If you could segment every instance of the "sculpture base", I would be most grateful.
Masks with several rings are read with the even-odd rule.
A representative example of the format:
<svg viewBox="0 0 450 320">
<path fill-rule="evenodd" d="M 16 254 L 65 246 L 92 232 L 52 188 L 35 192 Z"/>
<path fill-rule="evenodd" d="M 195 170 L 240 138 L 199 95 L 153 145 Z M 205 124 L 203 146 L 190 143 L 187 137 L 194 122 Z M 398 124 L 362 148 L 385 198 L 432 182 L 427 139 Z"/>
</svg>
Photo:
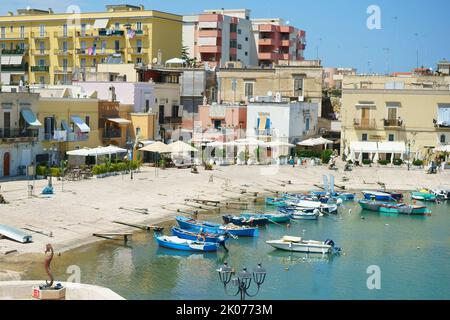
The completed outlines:
<svg viewBox="0 0 450 320">
<path fill-rule="evenodd" d="M 64 287 L 58 289 L 50 288 L 41 289 L 40 287 L 33 287 L 32 298 L 38 300 L 65 300 L 66 296 L 66 288 Z"/>
</svg>

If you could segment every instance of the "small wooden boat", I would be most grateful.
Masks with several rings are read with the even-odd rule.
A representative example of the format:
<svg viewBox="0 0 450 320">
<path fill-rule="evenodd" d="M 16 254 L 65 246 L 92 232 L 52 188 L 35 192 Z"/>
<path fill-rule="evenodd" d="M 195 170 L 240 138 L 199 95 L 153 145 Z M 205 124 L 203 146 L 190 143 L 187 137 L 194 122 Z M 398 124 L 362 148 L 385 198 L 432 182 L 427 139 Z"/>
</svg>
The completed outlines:
<svg viewBox="0 0 450 320">
<path fill-rule="evenodd" d="M 327 254 L 340 251 L 340 248 L 337 248 L 332 240 L 321 241 L 309 240 L 304 240 L 300 237 L 285 236 L 279 240 L 272 240 L 266 241 L 266 243 L 277 249 L 294 252 L 314 253 Z"/>
<path fill-rule="evenodd" d="M 163 235 L 161 236 L 157 236 L 156 239 L 158 244 L 163 247 L 178 250 L 189 251 L 210 252 L 217 251 L 219 244 L 217 243 L 196 241 L 184 239 L 174 236 L 167 236 Z"/>
<path fill-rule="evenodd" d="M 423 189 L 417 192 L 412 192 L 411 194 L 411 198 L 415 200 L 426 201 L 436 201 L 436 195 L 428 190 Z"/>
<path fill-rule="evenodd" d="M 0 225 L 0 235 L 5 237 L 6 238 L 22 243 L 27 243 L 32 242 L 32 236 L 29 234 L 17 228 L 6 225 Z"/>
<path fill-rule="evenodd" d="M 287 208 L 279 208 L 278 210 L 283 213 L 285 213 L 289 215 L 291 219 L 296 220 L 317 220 L 319 215 L 319 210 L 317 209 L 302 209 L 304 210 L 299 209 L 286 207 Z"/>
<path fill-rule="evenodd" d="M 302 200 L 298 200 L 296 201 L 287 201 L 287 205 L 290 207 L 293 207 L 305 209 L 317 209 L 321 212 L 325 214 L 336 214 L 338 210 L 338 206 L 335 204 L 329 204 L 321 203 L 320 201 Z"/>
<path fill-rule="evenodd" d="M 320 198 L 325 198 L 337 200 L 337 199 L 341 199 L 344 201 L 350 201 L 355 199 L 355 194 L 353 193 L 336 192 L 330 193 L 323 191 L 314 191 L 310 193 L 313 196 Z"/>
<path fill-rule="evenodd" d="M 368 200 L 383 201 L 396 201 L 396 199 L 390 194 L 385 192 L 377 191 L 362 191 L 364 198 Z"/>
<path fill-rule="evenodd" d="M 284 213 L 280 212 L 281 213 L 244 213 L 240 215 L 248 219 L 251 218 L 262 218 L 260 217 L 266 218 L 270 221 L 268 222 L 277 223 L 282 223 L 289 222 L 290 220 L 289 214 Z"/>
<path fill-rule="evenodd" d="M 280 206 L 284 206 L 286 205 L 285 200 L 284 198 L 280 198 L 266 197 L 265 199 L 265 203 L 266 205 L 270 205 L 279 207 Z"/>
<path fill-rule="evenodd" d="M 402 200 L 403 198 L 403 194 L 398 192 L 394 192 L 382 190 L 377 190 L 377 192 L 385 193 L 390 195 L 393 200 L 398 201 Z"/>
<path fill-rule="evenodd" d="M 360 200 L 359 203 L 363 210 L 367 210 L 380 212 L 387 213 L 391 213 L 411 215 L 426 215 L 432 212 L 425 206 L 408 205 L 403 203 L 390 203 L 378 201 Z"/>
<path fill-rule="evenodd" d="M 173 236 L 176 236 L 183 239 L 198 241 L 217 243 L 225 242 L 228 238 L 229 239 L 225 234 L 209 233 L 201 233 L 193 231 L 185 230 L 180 228 L 174 227 L 172 227 L 172 232 Z"/>
<path fill-rule="evenodd" d="M 198 232 L 206 232 L 210 233 L 223 234 L 227 232 L 234 236 L 249 237 L 255 237 L 259 235 L 258 228 L 254 228 L 246 226 L 237 226 L 232 224 L 224 225 L 204 221 L 200 221 L 190 218 L 182 216 L 177 216 L 176 220 L 180 227 L 180 228 L 191 231 Z"/>
<path fill-rule="evenodd" d="M 269 219 L 265 217 L 252 217 L 246 218 L 242 216 L 223 215 L 225 216 L 221 216 L 226 224 L 231 223 L 235 225 L 242 226 L 259 226 L 266 225 L 269 221 Z"/>
</svg>

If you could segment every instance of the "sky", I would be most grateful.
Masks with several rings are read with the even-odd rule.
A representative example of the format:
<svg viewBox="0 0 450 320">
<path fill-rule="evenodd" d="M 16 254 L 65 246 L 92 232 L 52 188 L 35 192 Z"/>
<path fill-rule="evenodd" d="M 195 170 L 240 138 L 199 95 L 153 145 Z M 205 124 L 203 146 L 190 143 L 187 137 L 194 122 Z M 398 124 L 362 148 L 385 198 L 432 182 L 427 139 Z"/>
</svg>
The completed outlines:
<svg viewBox="0 0 450 320">
<path fill-rule="evenodd" d="M 444 59 L 450 60 L 450 20 L 447 15 L 450 10 L 450 1 L 446 0 L 292 0 L 277 1 L 269 0 L 110 0 L 2 0 L 0 4 L 0 15 L 6 15 L 8 11 L 16 11 L 16 9 L 29 7 L 43 9 L 51 8 L 56 12 L 65 12 L 69 6 L 79 5 L 81 12 L 104 11 L 106 4 L 142 4 L 147 8 L 179 14 L 195 14 L 207 9 L 227 9 L 246 8 L 251 10 L 251 18 L 282 18 L 291 25 L 306 31 L 307 43 L 305 54 L 306 59 L 320 58 L 325 67 L 354 67 L 361 73 L 385 73 L 410 71 L 418 65 L 435 69 L 438 61 Z M 371 5 L 378 6 L 380 15 L 380 28 L 374 28 L 373 11 L 367 12 Z M 368 18 L 372 28 L 367 27 Z"/>
</svg>

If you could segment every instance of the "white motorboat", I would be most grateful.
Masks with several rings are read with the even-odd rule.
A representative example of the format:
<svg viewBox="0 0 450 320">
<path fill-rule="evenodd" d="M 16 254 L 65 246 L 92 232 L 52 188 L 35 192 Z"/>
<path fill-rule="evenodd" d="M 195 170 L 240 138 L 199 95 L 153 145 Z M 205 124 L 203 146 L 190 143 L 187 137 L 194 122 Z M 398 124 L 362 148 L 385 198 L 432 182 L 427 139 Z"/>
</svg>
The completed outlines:
<svg viewBox="0 0 450 320">
<path fill-rule="evenodd" d="M 336 247 L 332 240 L 326 240 L 325 242 L 312 240 L 304 240 L 300 237 L 285 236 L 279 240 L 272 240 L 266 241 L 266 243 L 277 249 L 294 252 L 315 253 L 327 254 L 336 251 L 340 251 L 340 249 Z"/>
<path fill-rule="evenodd" d="M 319 215 L 320 214 L 319 209 L 303 209 L 303 210 L 297 207 L 288 208 L 290 207 L 286 208 L 279 208 L 279 211 L 283 213 L 289 214 L 290 219 L 297 220 L 317 220 Z"/>
<path fill-rule="evenodd" d="M 320 201 L 302 200 L 294 200 L 292 201 L 286 201 L 286 205 L 291 207 L 295 207 L 307 209 L 318 209 L 320 212 L 328 214 L 333 214 L 337 213 L 339 207 L 335 204 L 329 204 L 321 203 Z"/>
</svg>

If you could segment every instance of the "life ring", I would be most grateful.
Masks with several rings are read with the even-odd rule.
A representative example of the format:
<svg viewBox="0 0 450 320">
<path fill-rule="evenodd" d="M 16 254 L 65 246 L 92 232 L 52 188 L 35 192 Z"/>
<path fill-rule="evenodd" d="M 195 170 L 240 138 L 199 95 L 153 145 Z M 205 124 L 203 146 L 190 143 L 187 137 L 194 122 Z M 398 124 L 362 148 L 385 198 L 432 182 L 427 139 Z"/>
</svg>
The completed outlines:
<svg viewBox="0 0 450 320">
<path fill-rule="evenodd" d="M 197 237 L 198 242 L 199 241 L 206 242 L 206 239 L 204 235 L 203 234 L 199 234 Z"/>
</svg>

